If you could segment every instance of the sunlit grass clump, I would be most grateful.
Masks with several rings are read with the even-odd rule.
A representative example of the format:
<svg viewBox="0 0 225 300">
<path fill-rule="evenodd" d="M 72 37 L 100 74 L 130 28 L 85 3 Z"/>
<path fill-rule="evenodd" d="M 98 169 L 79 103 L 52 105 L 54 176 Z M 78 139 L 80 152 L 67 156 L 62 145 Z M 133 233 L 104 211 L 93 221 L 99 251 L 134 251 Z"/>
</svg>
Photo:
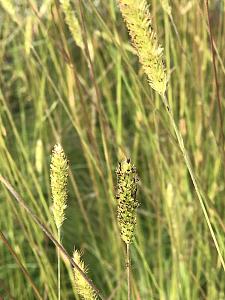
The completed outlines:
<svg viewBox="0 0 225 300">
<path fill-rule="evenodd" d="M 93 289 L 100 300 L 152 299 L 167 300 L 225 300 L 224 259 L 225 234 L 224 215 L 225 173 L 223 138 L 224 132 L 223 124 L 225 91 L 224 77 L 225 71 L 225 24 L 224 1 L 183 1 L 161 0 L 114 0 L 110 1 L 90 0 L 28 0 L 0 0 L 1 62 L 0 79 L 0 183 L 0 242 L 0 298 L 21 300 L 44 299 L 95 299 Z M 114 173 L 120 153 L 128 154 L 132 161 L 122 160 Z M 79 252 L 73 252 L 74 244 L 85 252 L 85 265 Z M 137 173 L 133 165 L 137 167 L 141 183 L 137 184 Z M 56 141 L 62 142 L 54 147 L 51 158 L 50 153 Z M 70 161 L 69 171 L 67 157 Z"/>
</svg>

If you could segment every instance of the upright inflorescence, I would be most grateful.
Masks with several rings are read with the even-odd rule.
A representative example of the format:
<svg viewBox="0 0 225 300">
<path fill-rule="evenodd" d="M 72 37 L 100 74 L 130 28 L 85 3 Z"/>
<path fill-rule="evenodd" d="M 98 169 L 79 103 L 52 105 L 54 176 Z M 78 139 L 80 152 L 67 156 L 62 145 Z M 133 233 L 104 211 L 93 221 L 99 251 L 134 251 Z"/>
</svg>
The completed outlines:
<svg viewBox="0 0 225 300">
<path fill-rule="evenodd" d="M 134 231 L 136 223 L 136 210 L 139 204 L 136 198 L 138 177 L 137 176 L 136 169 L 131 163 L 130 158 L 118 164 L 117 172 L 117 195 L 116 197 L 118 202 L 117 209 L 117 215 L 119 227 L 121 232 L 121 236 L 123 240 L 126 244 L 130 244 L 134 235 Z"/>
<path fill-rule="evenodd" d="M 67 196 L 67 191 L 68 169 L 68 162 L 61 145 L 60 144 L 56 144 L 53 149 L 52 153 L 51 162 L 51 168 L 50 173 L 51 187 L 53 203 L 52 209 L 55 223 L 59 230 L 65 218 L 65 212 L 64 212 L 67 206 L 66 204 Z"/>
<path fill-rule="evenodd" d="M 82 299 L 87 300 L 93 300 L 97 299 L 96 295 L 94 291 L 84 278 L 80 273 L 79 271 L 74 268 L 74 286 L 77 292 L 81 297 Z M 82 261 L 80 252 L 78 250 L 74 250 L 73 255 L 73 259 L 74 261 L 80 268 L 84 273 L 87 273 L 87 269 L 83 261 Z"/>
<path fill-rule="evenodd" d="M 163 48 L 159 44 L 156 35 L 151 25 L 151 18 L 146 0 L 118 0 L 119 7 L 123 17 L 125 21 L 134 46 L 137 52 L 137 54 L 145 72 L 149 79 L 149 83 L 153 89 L 157 91 L 160 95 L 164 95 L 166 90 L 167 82 L 167 78 L 162 58 L 163 54 Z"/>
</svg>

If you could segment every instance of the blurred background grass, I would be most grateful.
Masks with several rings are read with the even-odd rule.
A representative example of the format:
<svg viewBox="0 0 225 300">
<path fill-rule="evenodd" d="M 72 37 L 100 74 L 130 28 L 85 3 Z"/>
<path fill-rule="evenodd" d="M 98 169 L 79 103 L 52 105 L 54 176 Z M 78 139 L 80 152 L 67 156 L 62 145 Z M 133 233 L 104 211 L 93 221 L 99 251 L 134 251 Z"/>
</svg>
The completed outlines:
<svg viewBox="0 0 225 300">
<path fill-rule="evenodd" d="M 225 300 L 225 280 L 224 272 L 174 134 L 160 98 L 151 90 L 130 44 L 128 35 L 115 0 L 100 0 L 70 1 L 82 32 L 80 36 L 74 36 L 67 25 L 65 15 L 57 1 L 19 0 L 0 0 L 0 160 L 0 173 L 7 178 L 42 221 L 56 234 L 51 211 L 51 197 L 49 187 L 49 164 L 52 147 L 57 141 L 61 142 L 70 161 L 69 200 L 66 212 L 67 219 L 62 229 L 62 239 L 65 247 L 71 254 L 74 246 L 84 251 L 84 259 L 89 268 L 89 275 L 106 296 L 112 295 L 112 299 L 126 299 L 126 284 L 124 254 L 125 250 L 120 238 L 116 222 L 114 189 L 116 163 L 125 155 L 131 158 L 137 168 L 140 179 L 138 198 L 141 205 L 138 211 L 138 221 L 136 237 L 131 250 L 133 264 L 132 287 L 133 299 L 154 299 L 189 300 L 194 299 Z M 207 15 L 204 1 L 194 0 L 190 1 L 178 0 L 171 1 L 172 17 L 167 16 L 159 0 L 151 2 L 152 23 L 165 50 L 165 59 L 169 77 L 168 98 L 183 137 L 204 197 L 206 206 L 221 252 L 224 258 L 225 177 L 224 150 L 222 146 L 220 122 L 209 37 Z M 0 190 L 0 227 L 15 253 L 27 270 L 43 299 L 57 299 L 57 264 L 56 249 L 32 220 L 16 203 L 2 186 Z M 0 239 L 0 296 L 4 299 L 37 299 L 34 290 L 6 245 Z M 216 49 L 216 60 L 223 114 L 225 91 L 225 50 L 225 12 L 224 1 L 210 1 L 209 13 Z M 62 299 L 73 299 L 77 297 L 73 288 L 70 268 L 65 262 L 62 267 Z"/>
</svg>

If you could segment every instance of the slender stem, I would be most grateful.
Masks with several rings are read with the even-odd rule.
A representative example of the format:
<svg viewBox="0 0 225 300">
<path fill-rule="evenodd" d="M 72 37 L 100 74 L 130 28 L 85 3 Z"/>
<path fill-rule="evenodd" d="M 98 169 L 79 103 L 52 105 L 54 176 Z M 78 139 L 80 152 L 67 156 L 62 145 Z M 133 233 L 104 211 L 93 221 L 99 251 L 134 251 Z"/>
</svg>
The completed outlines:
<svg viewBox="0 0 225 300">
<path fill-rule="evenodd" d="M 211 235 L 218 254 L 221 263 L 224 270 L 225 270 L 225 263 L 221 252 L 219 246 L 218 242 L 213 230 L 209 217 L 207 210 L 202 197 L 196 177 L 193 170 L 191 162 L 186 149 L 184 145 L 184 142 L 179 130 L 175 122 L 172 110 L 171 109 L 167 99 L 165 95 L 162 98 L 171 122 L 177 138 L 180 149 L 182 153 L 188 170 L 192 180 L 195 190 L 201 206 L 207 224 Z"/>
<path fill-rule="evenodd" d="M 60 251 L 58 247 L 57 249 L 57 253 L 58 269 L 58 300 L 62 299 L 61 298 L 61 275 L 60 260 Z M 62 229 L 58 228 L 58 242 L 61 243 L 61 230 Z"/>
<path fill-rule="evenodd" d="M 130 248 L 128 243 L 126 246 L 126 255 L 127 263 L 126 261 L 127 273 L 127 288 L 128 290 L 127 295 L 127 299 L 130 300 L 131 293 L 130 278 L 130 267 L 131 263 L 130 258 Z"/>
</svg>

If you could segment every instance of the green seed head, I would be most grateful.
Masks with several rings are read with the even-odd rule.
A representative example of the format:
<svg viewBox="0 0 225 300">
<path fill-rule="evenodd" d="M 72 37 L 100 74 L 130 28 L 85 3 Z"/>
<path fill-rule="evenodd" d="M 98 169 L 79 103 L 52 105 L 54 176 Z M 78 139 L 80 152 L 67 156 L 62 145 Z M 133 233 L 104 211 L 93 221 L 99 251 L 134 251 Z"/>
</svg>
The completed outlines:
<svg viewBox="0 0 225 300">
<path fill-rule="evenodd" d="M 54 219 L 56 225 L 58 229 L 60 228 L 62 224 L 65 219 L 65 212 L 64 212 L 67 206 L 66 204 L 67 196 L 67 191 L 68 169 L 68 162 L 61 145 L 60 144 L 56 144 L 53 149 L 52 153 L 50 171 L 51 189 L 52 193 L 53 205 L 52 207 Z"/>
<path fill-rule="evenodd" d="M 97 298 L 95 294 L 95 293 L 91 287 L 79 272 L 79 271 L 75 269 L 73 270 L 74 274 L 74 285 L 77 292 L 80 295 L 82 299 L 87 300 L 96 300 Z M 77 264 L 84 273 L 87 273 L 87 269 L 84 263 L 81 258 L 81 254 L 78 250 L 74 250 L 73 257 L 74 262 Z"/>
<path fill-rule="evenodd" d="M 127 245 L 131 242 L 133 237 L 136 223 L 136 210 L 139 204 L 136 198 L 138 177 L 137 178 L 136 168 L 131 163 L 130 159 L 125 160 L 119 163 L 116 173 L 117 173 L 117 195 L 116 197 L 118 202 L 117 209 L 117 217 L 122 239 Z"/>
</svg>

